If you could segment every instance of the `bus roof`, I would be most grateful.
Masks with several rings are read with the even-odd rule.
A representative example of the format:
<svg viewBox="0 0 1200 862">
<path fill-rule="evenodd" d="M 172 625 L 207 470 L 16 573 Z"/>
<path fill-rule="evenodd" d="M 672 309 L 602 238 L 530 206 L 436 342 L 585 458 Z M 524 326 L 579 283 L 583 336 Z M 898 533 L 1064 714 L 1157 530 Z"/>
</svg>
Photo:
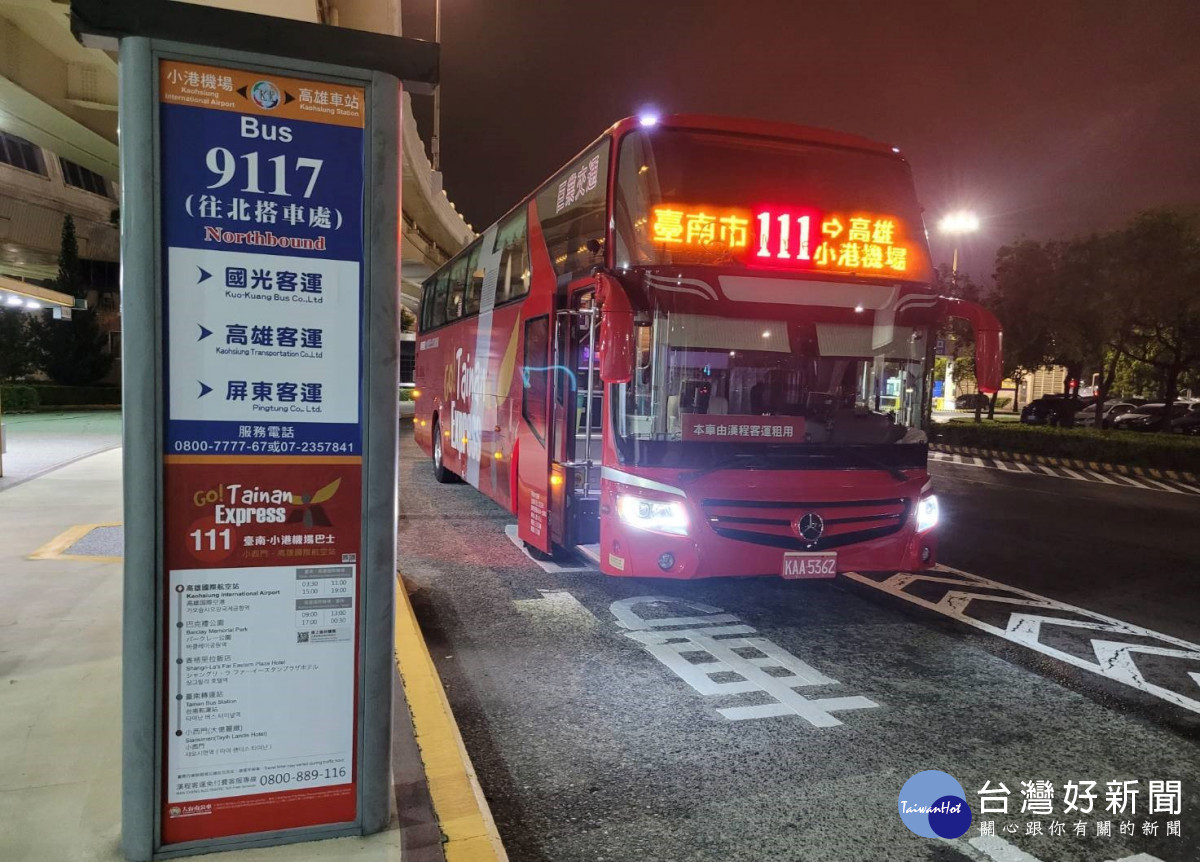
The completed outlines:
<svg viewBox="0 0 1200 862">
<path fill-rule="evenodd" d="M 783 122 L 705 114 L 668 114 L 657 118 L 653 126 L 658 127 L 725 132 L 788 139 L 823 145 L 858 149 L 898 157 L 899 149 L 890 145 L 859 136 L 826 129 Z M 606 133 L 618 137 L 643 125 L 640 117 L 627 117 L 615 123 Z"/>
</svg>

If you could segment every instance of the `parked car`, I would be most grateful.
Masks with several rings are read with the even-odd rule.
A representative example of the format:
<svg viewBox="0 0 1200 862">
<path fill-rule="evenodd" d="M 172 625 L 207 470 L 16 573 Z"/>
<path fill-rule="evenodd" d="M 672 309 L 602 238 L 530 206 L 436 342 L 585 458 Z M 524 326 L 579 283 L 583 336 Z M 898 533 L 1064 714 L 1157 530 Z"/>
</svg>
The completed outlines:
<svg viewBox="0 0 1200 862">
<path fill-rule="evenodd" d="M 1040 425 L 1061 425 L 1070 426 L 1075 424 L 1075 416 L 1093 404 L 1093 399 L 1085 399 L 1061 394 L 1057 395 L 1046 395 L 1027 404 L 1021 412 L 1020 422 L 1025 424 Z"/>
<path fill-rule="evenodd" d="M 1101 427 L 1107 428 L 1111 426 L 1112 421 L 1119 416 L 1132 412 L 1136 412 L 1139 406 L 1131 401 L 1114 400 L 1105 402 L 1102 414 Z M 1096 422 L 1095 405 L 1076 413 L 1076 425 L 1083 427 L 1096 427 Z"/>
<path fill-rule="evenodd" d="M 1179 433 L 1191 436 L 1200 436 L 1200 402 L 1193 402 L 1186 413 L 1179 417 L 1172 420 L 1170 425 L 1172 433 Z"/>
<path fill-rule="evenodd" d="M 1129 412 L 1114 419 L 1111 426 L 1114 430 L 1143 431 L 1156 431 L 1161 429 L 1167 421 L 1179 418 L 1190 412 L 1191 403 L 1185 402 L 1178 402 L 1173 405 L 1170 417 L 1167 416 L 1165 403 L 1148 404 L 1137 408 L 1136 412 Z"/>
<path fill-rule="evenodd" d="M 971 393 L 957 396 L 955 403 L 955 408 L 959 410 L 975 410 L 977 405 L 986 411 L 990 404 L 990 396 L 980 393 Z"/>
</svg>

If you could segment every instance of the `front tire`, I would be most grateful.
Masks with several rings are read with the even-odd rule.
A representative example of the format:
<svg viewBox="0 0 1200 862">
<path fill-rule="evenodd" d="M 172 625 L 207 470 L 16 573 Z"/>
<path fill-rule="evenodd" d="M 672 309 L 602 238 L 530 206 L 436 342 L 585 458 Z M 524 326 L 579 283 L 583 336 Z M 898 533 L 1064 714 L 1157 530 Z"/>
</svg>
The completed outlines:
<svg viewBox="0 0 1200 862">
<path fill-rule="evenodd" d="M 445 467 L 443 444 L 444 436 L 441 432 L 439 423 L 435 420 L 432 431 L 432 461 L 434 476 L 437 482 L 445 484 L 458 482 L 458 476 Z"/>
</svg>

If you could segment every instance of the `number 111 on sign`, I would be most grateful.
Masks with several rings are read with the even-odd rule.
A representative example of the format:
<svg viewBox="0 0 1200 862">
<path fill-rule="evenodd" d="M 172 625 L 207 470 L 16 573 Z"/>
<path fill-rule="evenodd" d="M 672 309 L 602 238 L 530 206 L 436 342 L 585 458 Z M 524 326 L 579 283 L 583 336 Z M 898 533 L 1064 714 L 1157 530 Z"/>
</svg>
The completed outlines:
<svg viewBox="0 0 1200 862">
<path fill-rule="evenodd" d="M 231 531 L 228 527 L 219 531 L 215 529 L 202 530 L 198 529 L 193 531 L 189 535 L 193 541 L 193 550 L 198 552 L 203 551 L 216 551 L 221 550 L 228 551 L 232 549 L 232 542 Z"/>
<path fill-rule="evenodd" d="M 756 257 L 792 260 L 810 260 L 810 240 L 811 216 L 807 215 L 795 217 L 788 213 L 775 215 L 769 211 L 757 214 L 759 247 Z M 773 233 L 778 235 L 778 251 L 772 251 L 771 244 Z M 778 228 L 774 229 L 777 222 Z"/>
</svg>

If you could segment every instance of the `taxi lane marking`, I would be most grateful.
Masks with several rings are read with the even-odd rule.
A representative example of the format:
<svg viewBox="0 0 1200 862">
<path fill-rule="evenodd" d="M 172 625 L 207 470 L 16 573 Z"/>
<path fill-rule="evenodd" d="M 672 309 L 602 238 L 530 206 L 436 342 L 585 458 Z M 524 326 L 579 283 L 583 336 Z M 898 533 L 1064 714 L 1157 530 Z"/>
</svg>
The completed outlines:
<svg viewBox="0 0 1200 862">
<path fill-rule="evenodd" d="M 928 574 L 898 573 L 879 580 L 853 572 L 843 574 L 849 579 L 934 611 L 1071 665 L 1133 688 L 1189 711 L 1200 713 L 1200 691 L 1177 691 L 1149 682 L 1135 660 L 1137 655 L 1162 657 L 1200 662 L 1200 645 L 1196 644 L 949 567 L 939 566 Z M 1097 632 L 1089 641 L 1095 662 L 1050 645 L 1041 639 L 1045 626 Z M 971 604 L 985 601 L 991 610 L 1002 604 L 1013 606 L 1003 628 L 970 615 Z M 908 588 L 928 584 L 944 584 L 951 587 L 935 602 L 910 592 Z M 1200 689 L 1200 673 L 1189 673 L 1191 679 Z M 1127 641 L 1122 638 L 1158 641 L 1154 644 Z M 991 590 L 1002 591 L 1009 595 L 998 595 Z M 1068 614 L 1075 618 L 1066 618 L 1055 614 Z"/>
<path fill-rule="evenodd" d="M 815 727 L 835 727 L 843 724 L 832 712 L 876 708 L 881 705 L 861 695 L 810 699 L 794 690 L 798 687 L 837 685 L 835 681 L 768 639 L 754 636 L 758 631 L 719 608 L 691 601 L 662 596 L 642 596 L 616 601 L 609 607 L 625 636 L 642 644 L 646 650 L 702 696 L 721 696 L 763 692 L 773 699 L 771 703 L 720 708 L 715 710 L 726 719 L 734 721 L 789 715 L 799 716 Z M 642 616 L 638 609 L 661 609 L 678 605 L 697 613 L 690 616 Z"/>
</svg>

